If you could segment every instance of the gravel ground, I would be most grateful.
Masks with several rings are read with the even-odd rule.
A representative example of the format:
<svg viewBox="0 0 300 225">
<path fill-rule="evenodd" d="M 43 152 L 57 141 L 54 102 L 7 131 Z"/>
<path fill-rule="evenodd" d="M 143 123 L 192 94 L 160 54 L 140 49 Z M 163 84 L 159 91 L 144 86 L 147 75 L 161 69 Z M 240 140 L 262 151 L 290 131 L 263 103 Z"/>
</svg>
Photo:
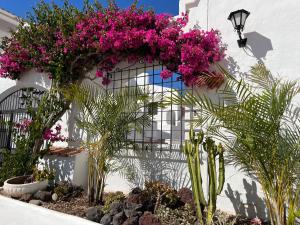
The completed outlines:
<svg viewBox="0 0 300 225">
<path fill-rule="evenodd" d="M 87 195 L 83 193 L 83 194 L 77 197 L 70 198 L 68 201 L 47 202 L 43 202 L 43 203 L 42 207 L 64 213 L 83 218 L 85 218 L 85 211 L 88 207 L 89 208 Z M 235 225 L 247 225 L 251 224 L 249 219 L 244 219 L 240 217 L 236 221 Z M 5 195 L 4 193 L 0 191 L 0 195 Z M 267 223 L 262 223 L 265 224 L 269 224 Z"/>
<path fill-rule="evenodd" d="M 85 208 L 86 210 L 89 206 L 87 197 L 84 195 L 78 197 L 72 198 L 68 201 L 59 201 L 55 202 L 43 203 L 42 207 L 53 210 L 68 214 L 81 217 L 84 218 L 85 216 Z"/>
</svg>

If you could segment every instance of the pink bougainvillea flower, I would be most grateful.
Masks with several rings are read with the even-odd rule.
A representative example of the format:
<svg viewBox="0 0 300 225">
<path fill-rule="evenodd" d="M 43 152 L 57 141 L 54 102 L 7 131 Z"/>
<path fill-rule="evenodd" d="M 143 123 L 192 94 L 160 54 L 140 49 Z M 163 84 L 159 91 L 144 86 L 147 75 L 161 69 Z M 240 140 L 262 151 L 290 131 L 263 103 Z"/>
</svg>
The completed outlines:
<svg viewBox="0 0 300 225">
<path fill-rule="evenodd" d="M 208 84 L 198 79 L 208 71 L 212 71 L 210 66 L 224 59 L 224 49 L 218 31 L 214 30 L 209 31 L 194 29 L 185 32 L 184 28 L 188 22 L 188 15 L 183 13 L 181 17 L 174 18 L 166 14 L 156 14 L 152 11 L 144 11 L 133 6 L 126 9 L 121 9 L 117 7 L 97 11 L 93 13 L 83 14 L 75 22 L 75 26 L 69 32 L 61 28 L 45 26 L 39 34 L 35 44 L 31 42 L 30 36 L 21 38 L 17 35 L 12 37 L 9 43 L 0 55 L 0 77 L 18 79 L 22 72 L 35 67 L 38 71 L 52 74 L 51 78 L 65 81 L 79 79 L 84 76 L 83 63 L 90 62 L 89 67 L 94 66 L 98 68 L 96 76 L 102 78 L 103 85 L 108 85 L 111 81 L 106 77 L 105 72 L 111 72 L 117 64 L 123 61 L 134 63 L 142 60 L 149 63 L 160 61 L 168 69 L 160 74 L 163 79 L 171 77 L 173 73 L 180 73 L 183 81 L 187 86 Z M 61 79 L 65 74 L 61 71 L 71 71 L 65 79 Z M 58 65 L 58 71 L 53 70 L 53 65 Z M 35 31 L 29 30 L 26 34 Z M 212 84 L 209 88 L 216 87 Z"/>
<path fill-rule="evenodd" d="M 99 70 L 97 70 L 96 73 L 96 77 L 103 77 L 103 72 Z"/>
<path fill-rule="evenodd" d="M 103 85 L 108 85 L 112 82 L 111 81 L 108 77 L 104 76 L 106 77 L 103 77 L 102 82 Z"/>
<path fill-rule="evenodd" d="M 66 139 L 61 133 L 61 128 L 62 128 L 60 124 L 57 124 L 55 127 L 55 131 L 52 129 L 46 129 L 43 134 L 43 139 L 49 141 L 53 143 L 55 142 L 62 141 L 62 142 L 66 140 Z"/>
<path fill-rule="evenodd" d="M 164 78 L 164 80 L 169 78 L 172 77 L 173 73 L 169 70 L 167 69 L 165 69 L 161 71 L 160 76 L 163 80 Z"/>
<path fill-rule="evenodd" d="M 262 223 L 261 219 L 260 219 L 257 217 L 256 217 L 252 219 L 251 222 L 252 225 L 261 225 Z"/>
</svg>

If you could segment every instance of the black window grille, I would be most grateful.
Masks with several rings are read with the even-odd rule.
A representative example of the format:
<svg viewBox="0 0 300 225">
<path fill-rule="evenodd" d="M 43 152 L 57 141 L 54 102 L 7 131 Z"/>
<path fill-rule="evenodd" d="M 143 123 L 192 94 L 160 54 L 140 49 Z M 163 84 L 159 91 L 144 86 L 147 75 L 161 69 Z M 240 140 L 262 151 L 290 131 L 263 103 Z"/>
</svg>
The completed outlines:
<svg viewBox="0 0 300 225">
<path fill-rule="evenodd" d="M 37 108 L 40 100 L 44 92 L 40 90 L 33 88 L 24 88 L 14 92 L 3 99 L 0 103 L 0 149 L 8 149 L 10 150 L 14 148 L 14 145 L 12 139 L 12 127 L 15 123 L 19 123 L 26 119 L 31 119 L 27 112 L 30 103 L 33 109 Z M 0 167 L 2 161 L 0 153 Z"/>
<path fill-rule="evenodd" d="M 143 127 L 142 132 L 138 132 L 134 130 L 127 136 L 127 140 L 132 143 L 134 143 L 133 147 L 145 150 L 158 150 L 162 151 L 167 150 L 179 150 L 183 143 L 189 129 L 189 123 L 191 116 L 192 108 L 187 108 L 182 105 L 171 104 L 171 105 L 165 108 L 160 108 L 157 102 L 160 101 L 167 95 L 171 97 L 175 92 L 179 92 L 182 96 L 186 91 L 193 91 L 190 87 L 185 86 L 181 79 L 181 75 L 176 73 L 175 72 L 171 78 L 165 80 L 160 77 L 160 73 L 164 68 L 164 66 L 160 64 L 146 65 L 140 64 L 140 66 L 132 66 L 121 69 L 117 69 L 107 75 L 111 78 L 111 83 L 106 88 L 114 93 L 120 89 L 133 87 L 140 88 L 150 95 L 152 99 L 152 105 L 143 108 L 151 115 L 151 125 L 147 127 Z M 129 148 L 130 144 L 126 146 Z"/>
</svg>

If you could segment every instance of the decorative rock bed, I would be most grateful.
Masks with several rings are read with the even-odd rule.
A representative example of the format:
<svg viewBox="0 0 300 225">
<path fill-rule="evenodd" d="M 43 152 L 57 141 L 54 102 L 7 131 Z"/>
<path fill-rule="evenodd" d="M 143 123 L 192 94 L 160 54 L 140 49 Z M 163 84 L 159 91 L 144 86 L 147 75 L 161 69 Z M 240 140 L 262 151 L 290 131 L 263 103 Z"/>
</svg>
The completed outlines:
<svg viewBox="0 0 300 225">
<path fill-rule="evenodd" d="M 103 225 L 193 225 L 198 224 L 193 203 L 193 198 L 191 190 L 187 188 L 183 188 L 177 191 L 166 184 L 154 181 L 155 182 L 145 182 L 145 189 L 135 188 L 126 196 L 121 192 L 104 193 L 102 205 L 89 206 L 87 196 L 83 189 L 68 182 L 59 182 L 53 187 L 44 191 L 39 191 L 34 194 L 23 194 L 19 200 L 64 213 L 78 216 Z M 238 225 L 246 225 L 251 224 L 250 220 L 233 216 L 219 211 L 217 215 L 220 220 L 217 225 L 228 223 Z"/>
</svg>

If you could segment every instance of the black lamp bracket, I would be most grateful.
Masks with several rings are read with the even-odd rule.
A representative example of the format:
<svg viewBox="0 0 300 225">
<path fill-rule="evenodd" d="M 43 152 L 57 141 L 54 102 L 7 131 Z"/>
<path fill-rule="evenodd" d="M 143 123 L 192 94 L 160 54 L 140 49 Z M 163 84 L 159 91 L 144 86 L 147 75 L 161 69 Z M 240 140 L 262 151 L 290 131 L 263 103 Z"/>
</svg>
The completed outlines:
<svg viewBox="0 0 300 225">
<path fill-rule="evenodd" d="M 242 30 L 237 30 L 237 32 L 239 36 L 239 40 L 237 40 L 239 48 L 242 48 L 246 46 L 247 42 L 247 38 L 242 38 L 241 31 Z"/>
</svg>

